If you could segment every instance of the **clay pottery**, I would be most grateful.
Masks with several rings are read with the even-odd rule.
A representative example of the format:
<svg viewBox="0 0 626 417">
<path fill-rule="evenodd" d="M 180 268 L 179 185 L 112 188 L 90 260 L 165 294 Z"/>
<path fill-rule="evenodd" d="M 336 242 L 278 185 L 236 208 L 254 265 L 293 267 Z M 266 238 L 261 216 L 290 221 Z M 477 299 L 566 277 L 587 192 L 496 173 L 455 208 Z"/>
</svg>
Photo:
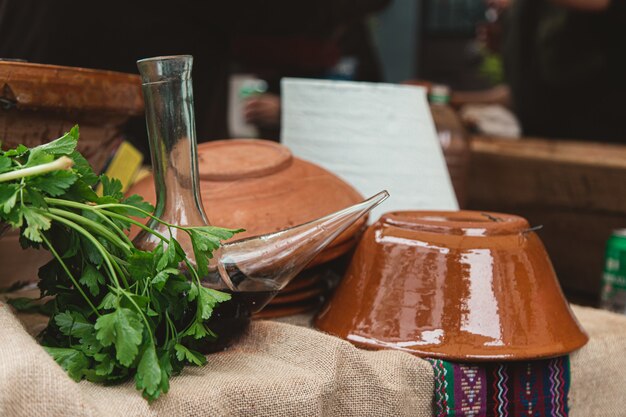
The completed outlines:
<svg viewBox="0 0 626 417">
<path fill-rule="evenodd" d="M 569 353 L 584 345 L 589 339 L 574 317 L 562 293 L 549 258 L 541 241 L 525 219 L 513 215 L 467 211 L 453 212 L 433 212 L 408 211 L 388 213 L 366 231 L 357 249 L 347 273 L 330 302 L 322 309 L 315 321 L 316 328 L 347 340 L 361 347 L 375 349 L 389 348 L 402 350 L 421 356 L 460 361 L 502 360 L 523 360 L 553 357 Z"/>
<path fill-rule="evenodd" d="M 0 133 L 0 139 L 3 149 L 13 148 L 20 144 L 33 147 L 57 138 L 69 130 L 76 124 L 80 124 L 80 140 L 77 147 L 97 172 L 101 171 L 121 139 L 122 126 L 133 116 L 143 115 L 143 103 L 140 80 L 137 75 L 119 73 L 115 72 L 8 61 L 0 61 Z M 24 250 L 18 245 L 18 231 L 8 231 L 0 242 L 0 264 L 2 268 L 0 275 L 0 288 L 4 288 L 16 281 L 36 281 L 38 268 L 47 261 L 45 251 Z"/>
<path fill-rule="evenodd" d="M 293 157 L 288 148 L 272 141 L 249 139 L 231 139 L 198 144 L 198 159 L 201 194 L 205 211 L 212 224 L 227 227 L 247 229 L 244 233 L 236 235 L 236 240 L 278 231 L 313 220 L 364 200 L 361 195 L 349 185 L 334 175 L 312 163 Z M 367 218 L 362 218 L 338 237 L 310 263 L 309 267 L 332 260 L 351 250 L 356 244 L 356 237 L 364 227 Z M 154 205 L 155 198 L 154 178 L 150 175 L 131 187 L 129 194 L 139 194 Z"/>
<path fill-rule="evenodd" d="M 120 138 L 121 129 L 131 116 L 139 116 L 143 114 L 143 104 L 140 79 L 138 75 L 98 70 L 8 61 L 0 61 L 0 130 L 2 134 L 0 140 L 4 149 L 14 147 L 20 144 L 32 147 L 55 139 L 71 129 L 76 124 L 80 125 L 81 139 L 77 148 L 88 160 L 97 173 L 102 169 Z"/>
<path fill-rule="evenodd" d="M 270 305 L 258 313 L 253 315 L 253 319 L 272 319 L 296 315 L 306 313 L 310 313 L 319 307 L 323 301 L 323 298 L 319 297 L 303 303 L 296 303 L 281 305 Z"/>
<path fill-rule="evenodd" d="M 272 301 L 272 305 L 289 304 L 294 303 L 298 303 L 312 299 L 318 297 L 324 293 L 325 288 L 322 286 L 317 286 L 312 288 L 291 293 L 277 295 Z"/>
<path fill-rule="evenodd" d="M 322 274 L 315 274 L 307 276 L 306 273 L 293 279 L 281 292 L 283 294 L 288 294 L 310 289 L 320 283 L 323 278 Z"/>
</svg>

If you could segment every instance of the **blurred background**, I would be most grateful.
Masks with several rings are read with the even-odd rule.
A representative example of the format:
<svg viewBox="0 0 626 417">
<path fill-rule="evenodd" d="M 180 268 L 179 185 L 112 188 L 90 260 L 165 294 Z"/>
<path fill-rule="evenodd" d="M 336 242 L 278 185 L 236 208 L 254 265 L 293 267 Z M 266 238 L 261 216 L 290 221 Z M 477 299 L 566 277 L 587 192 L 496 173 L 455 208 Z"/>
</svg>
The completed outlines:
<svg viewBox="0 0 626 417">
<path fill-rule="evenodd" d="M 626 95 L 626 4 L 619 0 L 320 0 L 311 2 L 240 0 L 226 2 L 180 1 L 86 2 L 72 1 L 0 0 L 0 58 L 8 62 L 27 62 L 137 73 L 135 60 L 151 56 L 186 53 L 194 56 L 194 87 L 198 141 L 250 137 L 279 141 L 281 124 L 281 78 L 292 77 L 418 85 L 427 88 L 432 114 L 461 208 L 509 212 L 522 215 L 534 225 L 545 227 L 540 231 L 568 297 L 583 304 L 599 303 L 605 244 L 613 230 L 626 226 L 626 128 L 623 100 Z M 122 98 L 106 114 L 124 113 L 103 123 L 67 104 L 76 96 L 64 96 L 63 123 L 48 114 L 34 118 L 44 125 L 36 134 L 49 137 L 78 118 L 87 132 L 91 123 L 117 127 L 106 136 L 131 143 L 143 156 L 149 154 L 141 104 L 124 107 L 134 98 Z M 24 105 L 8 80 L 14 75 L 9 68 L 0 82 L 0 105 L 6 110 Z M 32 132 L 36 122 L 19 122 L 7 112 L 1 113 L 3 130 L 20 139 Z M 112 151 L 97 144 L 90 151 L 107 156 Z M 48 89 L 45 76 L 32 89 Z M 34 100 L 32 109 L 44 108 Z"/>
</svg>

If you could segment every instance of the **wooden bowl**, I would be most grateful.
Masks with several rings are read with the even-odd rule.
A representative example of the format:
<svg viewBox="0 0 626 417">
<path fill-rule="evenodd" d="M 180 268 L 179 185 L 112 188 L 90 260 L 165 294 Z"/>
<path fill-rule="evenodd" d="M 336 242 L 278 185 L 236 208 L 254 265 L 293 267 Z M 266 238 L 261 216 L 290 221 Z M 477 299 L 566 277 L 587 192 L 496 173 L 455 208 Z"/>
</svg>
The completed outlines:
<svg viewBox="0 0 626 417">
<path fill-rule="evenodd" d="M 347 273 L 331 300 L 321 311 L 315 321 L 316 327 L 362 347 L 376 349 L 389 348 L 402 350 L 421 356 L 461 361 L 499 360 L 523 360 L 553 357 L 569 353 L 584 345 L 589 339 L 574 317 L 561 291 L 549 258 L 542 243 L 523 218 L 507 214 L 462 211 L 458 212 L 402 212 L 388 213 L 366 231 L 357 249 Z"/>
<path fill-rule="evenodd" d="M 204 208 L 211 224 L 224 227 L 244 228 L 247 232 L 236 235 L 237 239 L 274 232 L 313 220 L 362 201 L 363 197 L 349 185 L 334 175 L 316 165 L 294 157 L 287 148 L 275 142 L 251 139 L 233 139 L 203 143 L 198 146 L 200 185 Z M 361 232 L 366 222 L 364 217 L 339 236 L 319 255 L 311 262 L 310 267 L 337 258 L 352 249 L 356 243 L 356 235 Z M 148 176 L 130 188 L 129 194 L 138 193 L 154 205 L 156 199 L 153 176 Z"/>
</svg>

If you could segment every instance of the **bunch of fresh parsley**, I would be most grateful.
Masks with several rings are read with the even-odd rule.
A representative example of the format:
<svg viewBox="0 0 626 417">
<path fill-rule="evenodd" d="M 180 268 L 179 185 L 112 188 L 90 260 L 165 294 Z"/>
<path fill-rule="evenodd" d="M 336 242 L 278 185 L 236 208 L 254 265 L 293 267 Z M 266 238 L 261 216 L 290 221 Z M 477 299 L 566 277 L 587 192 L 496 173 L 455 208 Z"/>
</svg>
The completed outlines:
<svg viewBox="0 0 626 417">
<path fill-rule="evenodd" d="M 164 222 L 152 216 L 153 207 L 136 195 L 124 198 L 120 181 L 95 174 L 85 158 L 76 151 L 79 127 L 75 128 L 55 141 L 30 149 L 22 145 L 0 153 L 0 221 L 21 229 L 21 246 L 47 249 L 54 258 L 39 270 L 41 296 L 53 296 L 46 306 L 52 316 L 40 338 L 45 348 L 73 379 L 107 383 L 121 382 L 133 376 L 137 387 L 148 400 L 153 400 L 169 390 L 169 378 L 186 364 L 203 365 L 207 359 L 189 346 L 212 342 L 217 336 L 206 326 L 216 304 L 228 301 L 231 295 L 201 286 L 200 278 L 207 272 L 208 259 L 221 242 L 239 231 L 213 227 L 184 227 Z M 191 262 L 172 235 L 165 237 L 130 217 L 151 217 L 171 229 L 180 229 L 190 236 L 195 251 L 195 262 Z M 132 223 L 158 237 L 161 242 L 153 251 L 144 251 L 135 247 L 126 234 Z M 92 189 L 100 181 L 103 186 L 103 196 L 97 195 Z"/>
</svg>

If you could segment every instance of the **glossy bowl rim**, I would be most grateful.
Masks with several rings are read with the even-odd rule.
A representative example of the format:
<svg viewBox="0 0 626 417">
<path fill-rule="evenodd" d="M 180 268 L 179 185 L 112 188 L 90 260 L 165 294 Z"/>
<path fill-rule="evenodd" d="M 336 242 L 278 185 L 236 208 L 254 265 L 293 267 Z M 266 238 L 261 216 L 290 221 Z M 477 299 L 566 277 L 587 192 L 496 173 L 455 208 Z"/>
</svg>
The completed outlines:
<svg viewBox="0 0 626 417">
<path fill-rule="evenodd" d="M 466 210 L 456 211 L 417 211 L 408 210 L 384 213 L 379 220 L 383 224 L 411 231 L 442 234 L 476 236 L 487 236 L 517 234 L 531 231 L 528 221 L 522 217 L 516 215 L 485 211 L 470 211 Z"/>
</svg>

